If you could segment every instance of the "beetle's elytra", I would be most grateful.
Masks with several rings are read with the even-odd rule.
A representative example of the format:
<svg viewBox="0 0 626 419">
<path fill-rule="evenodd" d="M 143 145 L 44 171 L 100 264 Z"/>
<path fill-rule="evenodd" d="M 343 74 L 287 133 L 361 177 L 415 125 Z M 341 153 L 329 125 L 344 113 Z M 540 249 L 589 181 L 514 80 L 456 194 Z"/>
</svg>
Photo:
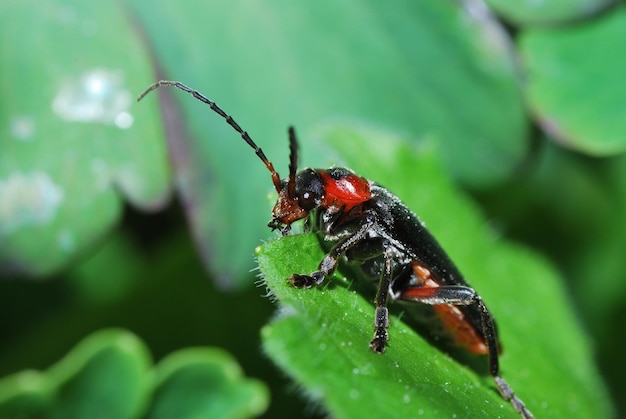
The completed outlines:
<svg viewBox="0 0 626 419">
<path fill-rule="evenodd" d="M 375 299 L 376 308 L 374 321 L 375 331 L 369 347 L 380 354 L 385 350 L 389 336 L 388 298 L 430 305 L 447 333 L 456 343 L 472 353 L 488 355 L 489 370 L 502 397 L 510 402 L 522 418 L 534 417 L 499 373 L 499 344 L 494 320 L 482 299 L 468 283 L 438 243 L 412 211 L 387 189 L 344 168 L 316 169 L 307 168 L 297 171 L 298 145 L 294 128 L 289 127 L 290 160 L 288 177 L 282 180 L 262 150 L 234 120 L 212 101 L 197 91 L 175 81 L 160 81 L 147 88 L 137 99 L 140 100 L 151 91 L 162 86 L 174 86 L 206 104 L 238 132 L 269 170 L 278 197 L 268 227 L 278 229 L 285 235 L 289 233 L 291 224 L 302 219 L 326 241 L 334 244 L 313 273 L 304 274 L 294 273 L 288 280 L 297 288 L 308 288 L 319 284 L 333 274 L 341 257 L 360 265 L 364 274 L 379 284 Z"/>
</svg>

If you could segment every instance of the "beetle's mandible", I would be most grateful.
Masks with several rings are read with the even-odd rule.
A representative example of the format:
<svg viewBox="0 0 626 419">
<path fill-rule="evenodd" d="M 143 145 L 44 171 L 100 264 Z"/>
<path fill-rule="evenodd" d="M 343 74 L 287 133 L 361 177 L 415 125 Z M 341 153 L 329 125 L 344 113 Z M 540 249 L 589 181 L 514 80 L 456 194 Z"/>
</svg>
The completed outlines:
<svg viewBox="0 0 626 419">
<path fill-rule="evenodd" d="M 380 354 L 385 350 L 388 340 L 389 314 L 386 306 L 388 298 L 431 305 L 435 314 L 450 337 L 469 352 L 488 356 L 489 371 L 501 395 L 525 418 L 534 417 L 501 376 L 499 370 L 499 343 L 493 318 L 480 296 L 469 285 L 439 244 L 410 209 L 385 188 L 344 168 L 316 169 L 307 168 L 297 171 L 298 145 L 294 128 L 289 127 L 290 164 L 288 177 L 282 180 L 262 150 L 234 120 L 212 101 L 197 91 L 177 81 L 160 81 L 148 87 L 137 99 L 140 100 L 151 91 L 162 86 L 172 86 L 190 94 L 207 105 L 227 122 L 255 152 L 268 169 L 278 196 L 268 227 L 279 230 L 285 235 L 289 233 L 291 224 L 305 218 L 313 230 L 334 244 L 313 273 L 305 274 L 293 274 L 288 280 L 297 288 L 317 286 L 333 274 L 341 257 L 360 265 L 365 275 L 378 282 L 374 323 L 375 331 L 369 347 Z"/>
</svg>

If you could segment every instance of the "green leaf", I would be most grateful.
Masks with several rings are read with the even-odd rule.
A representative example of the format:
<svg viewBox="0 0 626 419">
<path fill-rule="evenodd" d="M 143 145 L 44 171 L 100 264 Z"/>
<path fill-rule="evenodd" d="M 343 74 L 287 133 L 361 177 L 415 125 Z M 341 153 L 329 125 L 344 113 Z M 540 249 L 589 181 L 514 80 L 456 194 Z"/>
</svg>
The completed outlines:
<svg viewBox="0 0 626 419">
<path fill-rule="evenodd" d="M 613 366 L 618 362 L 626 362 L 621 355 L 621 348 L 624 341 L 623 335 L 615 334 L 615 330 L 620 328 L 623 320 L 624 304 L 626 300 L 626 283 L 623 279 L 626 272 L 626 260 L 623 256 L 623 251 L 626 247 L 626 154 L 602 161 L 602 165 L 596 165 L 586 168 L 597 177 L 595 180 L 602 186 L 596 188 L 596 196 L 586 193 L 578 199 L 587 201 L 592 200 L 593 205 L 580 202 L 576 203 L 579 214 L 578 220 L 583 219 L 578 223 L 594 228 L 585 236 L 594 238 L 577 246 L 567 267 L 574 294 L 577 298 L 587 324 L 592 325 L 592 332 L 602 350 L 619 354 L 620 361 L 608 359 L 601 360 L 608 366 L 606 370 L 609 375 L 619 376 L 622 369 Z M 599 286 L 589 287 L 589 280 L 592 276 Z M 602 212 L 592 210 L 605 205 L 609 209 Z M 570 197 L 566 196 L 568 204 L 573 203 Z M 620 378 L 617 382 L 623 382 Z"/>
<path fill-rule="evenodd" d="M 154 209 L 162 206 L 169 193 L 167 159 L 156 120 L 156 106 L 147 104 L 140 108 L 133 107 L 135 92 L 150 71 L 148 57 L 119 3 L 43 0 L 4 1 L 0 6 L 0 38 L 14 40 L 4 43 L 0 53 L 0 231 L 0 272 L 48 276 L 95 244 L 118 219 L 122 203 L 121 195 L 140 209 Z"/>
<path fill-rule="evenodd" d="M 287 1 L 163 2 L 157 9 L 147 0 L 133 0 L 134 14 L 144 30 L 165 78 L 177 79 L 203 92 L 235 118 L 260 146 L 283 174 L 288 162 L 287 125 L 295 124 L 303 142 L 303 163 L 308 166 L 328 166 L 328 153 L 310 140 L 309 132 L 322 121 L 349 118 L 396 126 L 420 136 L 428 132 L 442 141 L 441 150 L 449 168 L 465 182 L 484 187 L 504 180 L 525 154 L 527 129 L 515 69 L 505 37 L 495 21 L 479 20 L 455 3 L 436 0 L 413 2 L 344 1 L 340 3 L 326 0 L 309 3 Z M 235 132 L 206 107 L 177 91 L 160 91 L 169 117 L 178 121 L 169 123 L 174 162 L 195 235 L 205 259 L 222 275 L 222 285 L 235 285 L 253 265 L 248 252 L 266 234 L 271 203 L 266 194 L 272 190 L 268 172 Z M 173 96 L 183 111 L 180 118 L 171 113 Z"/>
<path fill-rule="evenodd" d="M 68 419 L 75 418 L 124 418 L 135 417 L 145 404 L 150 381 L 148 371 L 150 358 L 143 343 L 130 333 L 117 330 L 108 330 L 91 335 L 73 349 L 65 358 L 45 372 L 24 371 L 0 380 L 0 417 L 21 417 L 28 415 L 53 419 L 58 418 Z"/>
<path fill-rule="evenodd" d="M 68 357 L 50 369 L 49 374 L 56 398 L 56 402 L 47 416 L 51 418 L 126 418 L 135 416 L 145 404 L 149 383 L 148 371 L 150 360 L 149 354 L 143 343 L 133 335 L 125 331 L 111 330 L 97 333 L 86 339 L 73 350 Z"/>
<path fill-rule="evenodd" d="M 264 412 L 268 405 L 269 395 L 266 387 L 258 381 L 243 378 L 241 369 L 234 359 L 226 352 L 218 349 L 200 348 L 189 348 L 172 354 L 159 363 L 157 371 L 157 384 L 155 399 L 147 416 L 148 419 L 187 418 L 244 418 L 256 416 Z"/>
<path fill-rule="evenodd" d="M 257 416 L 266 410 L 269 399 L 267 388 L 261 382 L 243 377 L 240 367 L 230 355 L 222 350 L 209 348 L 191 348 L 172 353 L 157 365 L 155 373 L 151 370 L 150 356 L 145 345 L 131 333 L 121 330 L 103 330 L 92 334 L 79 343 L 65 358 L 45 372 L 23 371 L 0 380 L 0 418 L 33 417 L 50 419 L 93 418 L 119 419 L 144 417 L 144 410 L 148 409 L 148 418 L 198 418 L 202 417 L 243 418 Z"/>
<path fill-rule="evenodd" d="M 49 385 L 45 377 L 38 372 L 32 371 L 23 371 L 0 380 L 0 416 L 8 418 L 17 418 L 21 417 L 36 418 L 41 418 L 48 407 L 51 403 L 51 396 L 48 390 Z"/>
<path fill-rule="evenodd" d="M 611 405 L 594 365 L 590 345 L 577 323 L 565 291 L 553 269 L 529 250 L 498 238 L 487 229 L 477 209 L 453 187 L 444 175 L 431 148 L 416 149 L 395 135 L 364 127 L 328 127 L 324 135 L 334 144 L 349 165 L 359 171 L 378 172 L 377 177 L 419 214 L 490 308 L 498 324 L 504 352 L 500 359 L 502 374 L 537 417 L 611 417 Z M 517 417 L 512 407 L 501 399 L 487 375 L 482 376 L 434 347 L 404 324 L 397 314 L 391 318 L 389 349 L 381 356 L 367 348 L 373 332 L 374 307 L 371 302 L 375 293 L 358 294 L 353 288 L 362 289 L 359 279 L 348 274 L 348 281 L 340 274 L 320 288 L 308 290 L 295 289 L 285 280 L 293 273 L 312 272 L 324 255 L 314 234 L 281 238 L 257 249 L 259 264 L 268 286 L 280 304 L 279 316 L 263 330 L 264 347 L 272 359 L 301 385 L 312 399 L 321 401 L 332 415 L 338 417 L 392 416 L 396 417 L 443 416 Z M 359 154 L 351 153 L 358 146 Z"/>
<path fill-rule="evenodd" d="M 542 25 L 570 21 L 584 17 L 592 16 L 613 2 L 613 0 L 546 0 L 542 1 L 530 0 L 519 0 L 515 1 L 505 0 L 486 0 L 487 4 L 504 17 L 518 25 L 524 26 L 529 25 Z"/>
<path fill-rule="evenodd" d="M 522 34 L 520 41 L 520 49 L 527 71 L 528 84 L 527 88 L 528 102 L 543 128 L 567 146 L 585 153 L 598 156 L 614 155 L 626 151 L 626 85 L 623 81 L 626 73 L 626 49 L 616 46 L 626 44 L 626 8 L 621 6 L 608 13 L 589 21 L 557 28 L 529 30 Z"/>
</svg>

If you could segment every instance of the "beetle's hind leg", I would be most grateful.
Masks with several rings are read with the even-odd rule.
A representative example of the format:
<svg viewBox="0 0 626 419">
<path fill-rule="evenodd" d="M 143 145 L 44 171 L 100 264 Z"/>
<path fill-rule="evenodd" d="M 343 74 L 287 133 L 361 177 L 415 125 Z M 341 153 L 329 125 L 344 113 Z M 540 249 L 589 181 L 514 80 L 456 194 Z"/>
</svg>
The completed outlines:
<svg viewBox="0 0 626 419">
<path fill-rule="evenodd" d="M 394 299 L 419 302 L 432 305 L 474 306 L 480 314 L 483 336 L 487 346 L 490 372 L 502 397 L 511 403 L 516 411 L 525 419 L 530 419 L 534 417 L 526 407 L 523 401 L 517 397 L 512 389 L 499 373 L 499 349 L 494 322 L 492 317 L 486 306 L 475 290 L 467 286 L 459 285 L 442 285 L 435 287 L 414 286 L 404 289 L 393 295 Z"/>
<path fill-rule="evenodd" d="M 374 351 L 378 353 L 384 352 L 389 336 L 387 329 L 389 328 L 389 316 L 387 306 L 388 295 L 393 273 L 393 262 L 392 251 L 390 247 L 385 246 L 385 250 L 383 255 L 384 259 L 384 266 L 375 300 L 376 308 L 374 323 L 376 328 L 373 339 L 370 342 L 370 348 Z"/>
</svg>

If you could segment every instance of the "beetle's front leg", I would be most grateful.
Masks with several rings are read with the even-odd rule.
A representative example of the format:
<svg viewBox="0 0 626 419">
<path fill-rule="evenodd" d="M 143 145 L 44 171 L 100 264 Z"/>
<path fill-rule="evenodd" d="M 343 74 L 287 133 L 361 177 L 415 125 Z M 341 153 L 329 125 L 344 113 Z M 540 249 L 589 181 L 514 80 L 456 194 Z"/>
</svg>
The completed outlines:
<svg viewBox="0 0 626 419">
<path fill-rule="evenodd" d="M 319 285 L 324 281 L 325 277 L 333 274 L 337 264 L 339 255 L 334 256 L 330 253 L 323 258 L 318 267 L 318 270 L 308 275 L 298 274 L 293 274 L 288 280 L 297 288 L 310 288 L 315 285 Z"/>
<path fill-rule="evenodd" d="M 352 234 L 335 244 L 328 253 L 322 260 L 318 266 L 318 270 L 313 272 L 308 275 L 298 274 L 293 274 L 288 280 L 297 288 L 310 288 L 315 285 L 319 285 L 323 282 L 325 278 L 331 276 L 334 272 L 337 266 L 340 256 L 364 240 L 367 236 L 368 231 L 370 230 L 373 224 L 372 222 L 367 222 L 358 228 L 356 232 Z"/>
</svg>

